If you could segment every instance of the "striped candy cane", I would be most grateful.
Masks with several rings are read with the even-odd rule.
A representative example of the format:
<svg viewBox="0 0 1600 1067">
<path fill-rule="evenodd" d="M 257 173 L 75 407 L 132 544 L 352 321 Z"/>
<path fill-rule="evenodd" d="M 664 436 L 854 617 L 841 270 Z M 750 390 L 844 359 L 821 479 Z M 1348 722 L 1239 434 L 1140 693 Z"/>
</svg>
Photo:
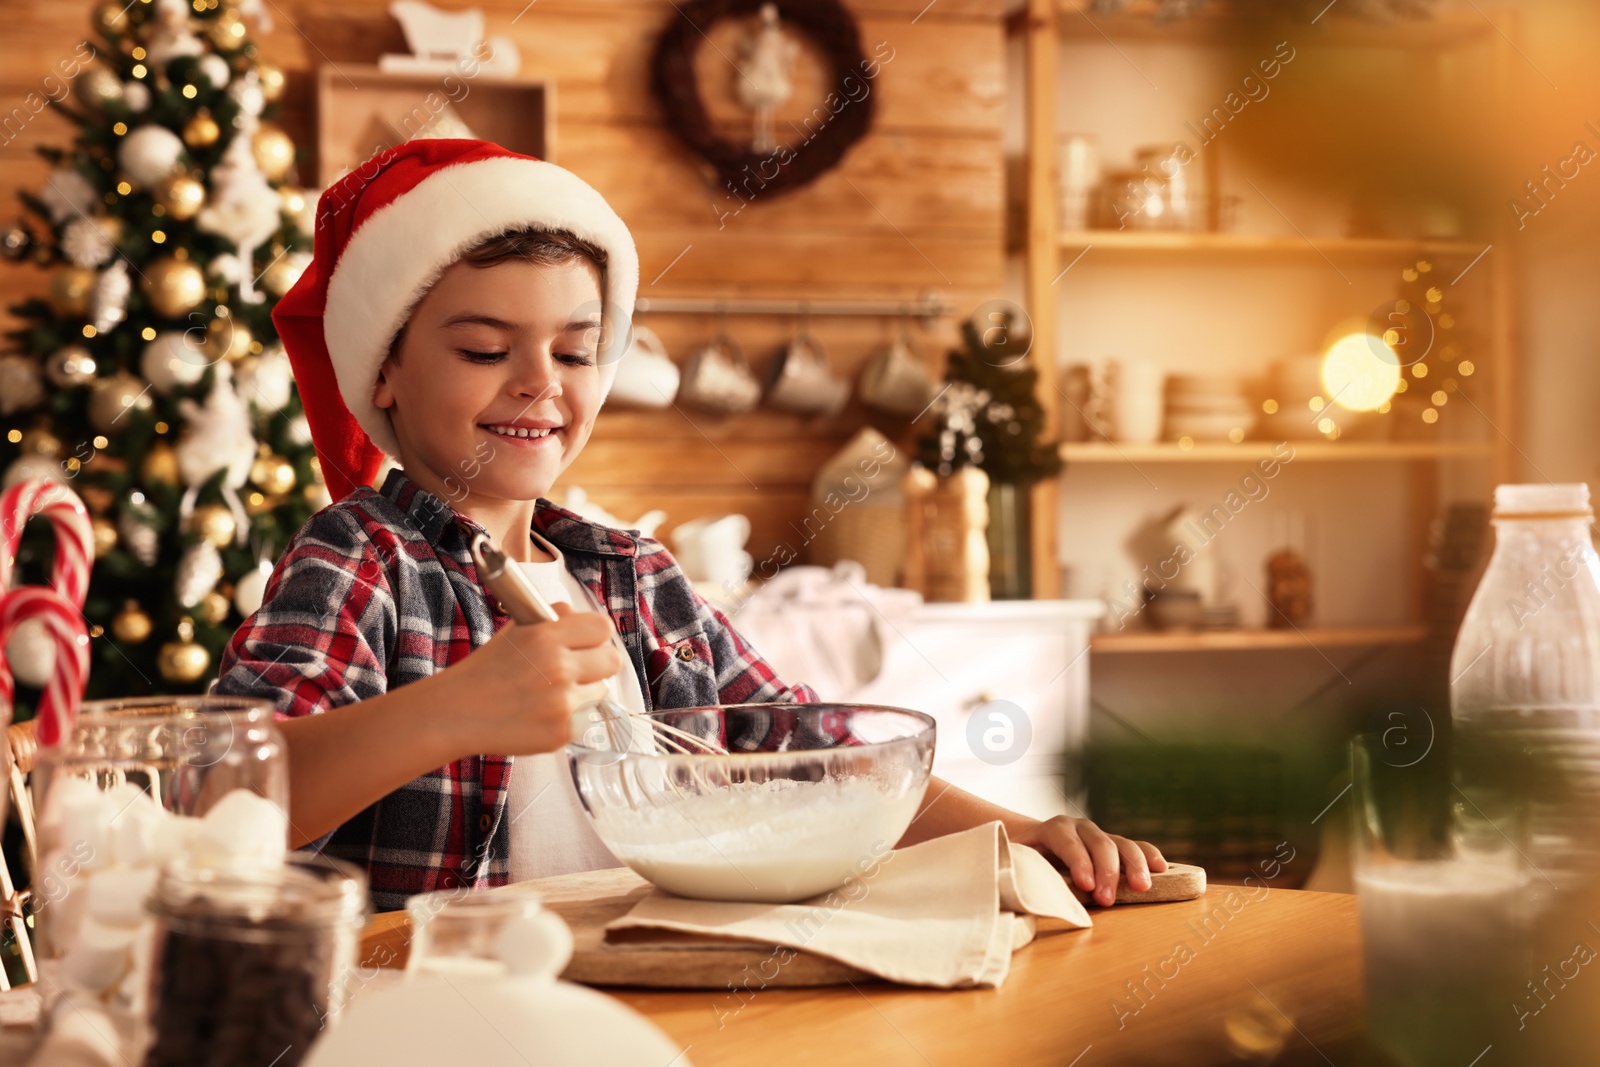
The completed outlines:
<svg viewBox="0 0 1600 1067">
<path fill-rule="evenodd" d="M 93 557 L 93 530 L 86 510 L 77 494 L 62 484 L 42 479 L 32 479 L 17 484 L 0 496 L 0 592 L 10 588 L 14 563 L 24 526 L 34 515 L 43 515 L 51 524 L 57 541 L 51 578 L 52 587 L 68 602 L 81 608 L 85 600 Z"/>
<path fill-rule="evenodd" d="M 83 617 L 77 607 L 51 589 L 29 586 L 0 594 L 0 650 L 22 620 L 41 619 L 55 644 L 55 668 L 42 696 L 38 712 L 37 737 L 41 745 L 52 746 L 60 743 L 71 732 L 85 689 L 89 665 L 88 638 Z M 9 666 L 0 653 L 0 699 L 13 706 L 15 686 Z"/>
</svg>

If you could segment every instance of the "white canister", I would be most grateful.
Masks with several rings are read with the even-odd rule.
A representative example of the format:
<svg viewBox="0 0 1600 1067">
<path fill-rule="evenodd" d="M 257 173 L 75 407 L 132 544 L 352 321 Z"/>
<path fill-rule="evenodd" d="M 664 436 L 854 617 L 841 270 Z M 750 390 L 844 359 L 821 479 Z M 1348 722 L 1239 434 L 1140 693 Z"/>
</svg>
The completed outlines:
<svg viewBox="0 0 1600 1067">
<path fill-rule="evenodd" d="M 1115 439 L 1120 442 L 1138 444 L 1152 443 L 1160 439 L 1164 414 L 1164 389 L 1165 371 L 1145 361 L 1124 358 L 1112 361 L 1107 369 L 1109 401 Z"/>
</svg>

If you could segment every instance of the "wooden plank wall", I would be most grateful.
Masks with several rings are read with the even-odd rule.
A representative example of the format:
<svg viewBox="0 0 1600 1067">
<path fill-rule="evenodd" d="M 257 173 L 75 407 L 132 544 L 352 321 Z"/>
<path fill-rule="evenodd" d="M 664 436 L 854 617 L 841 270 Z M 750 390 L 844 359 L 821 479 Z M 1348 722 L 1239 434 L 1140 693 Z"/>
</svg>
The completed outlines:
<svg viewBox="0 0 1600 1067">
<path fill-rule="evenodd" d="M 523 55 L 522 74 L 556 81 L 556 160 L 596 185 L 630 224 L 642 254 L 642 296 L 909 299 L 931 287 L 966 311 L 1000 294 L 1003 250 L 1003 35 L 997 0 L 852 0 L 866 54 L 889 58 L 872 86 L 878 110 L 875 126 L 835 170 L 795 194 L 756 199 L 735 216 L 718 218 L 737 204 L 665 129 L 649 89 L 649 56 L 660 29 L 677 14 L 671 0 L 486 0 L 487 33 L 512 37 Z M 870 422 L 904 444 L 913 437 L 905 423 L 871 414 L 853 403 L 835 419 L 802 419 L 766 411 L 731 419 L 680 410 L 601 413 L 591 444 L 561 484 L 578 484 L 626 519 L 662 506 L 673 524 L 703 515 L 739 510 L 753 519 L 752 553 L 763 560 L 784 542 L 801 545 L 794 523 L 804 512 L 813 473 L 858 427 Z M 279 0 L 269 5 L 274 31 L 259 37 L 265 58 L 289 71 L 282 123 L 308 154 L 314 150 L 314 69 L 318 64 L 374 63 L 382 53 L 406 51 L 384 0 L 352 0 L 335 5 Z M 0 112 L 19 104 L 87 34 L 88 4 L 8 3 L 0 45 Z M 0 137 L 0 218 L 11 218 L 17 188 L 38 188 L 47 170 L 31 146 L 66 142 L 71 128 L 49 112 Z M 849 376 L 898 329 L 895 321 L 818 319 L 811 324 L 837 372 Z M 725 23 L 699 53 L 702 88 L 719 120 L 737 120 L 730 84 L 735 27 Z M 796 326 L 792 318 L 732 318 L 728 326 L 759 372 Z M 680 362 L 714 331 L 709 317 L 645 316 Z M 808 49 L 799 62 L 796 97 L 777 123 L 800 120 L 820 98 L 820 59 Z M 43 287 L 39 272 L 3 264 L 0 283 L 6 303 Z M 931 333 L 916 329 L 913 337 L 932 366 L 957 335 L 954 321 Z M 315 159 L 306 158 L 300 180 L 314 181 Z"/>
</svg>

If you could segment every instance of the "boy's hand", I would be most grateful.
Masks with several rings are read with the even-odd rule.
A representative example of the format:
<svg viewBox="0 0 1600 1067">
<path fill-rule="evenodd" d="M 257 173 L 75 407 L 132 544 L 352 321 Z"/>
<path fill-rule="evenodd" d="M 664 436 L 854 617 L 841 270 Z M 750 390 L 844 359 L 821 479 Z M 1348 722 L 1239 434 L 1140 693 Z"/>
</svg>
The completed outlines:
<svg viewBox="0 0 1600 1067">
<path fill-rule="evenodd" d="M 570 742 L 570 716 L 575 708 L 596 695 L 591 686 L 618 673 L 626 663 L 611 641 L 615 629 L 609 616 L 593 611 L 574 612 L 567 604 L 555 604 L 559 620 L 531 625 L 507 625 L 467 658 L 439 675 L 440 682 L 450 679 L 456 697 L 453 717 L 464 732 L 464 751 L 523 754 L 553 751 Z"/>
<path fill-rule="evenodd" d="M 1043 822 L 1035 822 L 1031 828 L 1010 835 L 1015 842 L 1030 846 L 1064 865 L 1072 882 L 1085 893 L 1091 893 L 1097 903 L 1108 907 L 1115 902 L 1120 869 L 1126 866 L 1126 880 L 1133 891 L 1144 891 L 1151 887 L 1150 871 L 1166 871 L 1167 863 L 1158 849 L 1149 843 L 1106 833 L 1089 820 L 1059 816 Z"/>
</svg>

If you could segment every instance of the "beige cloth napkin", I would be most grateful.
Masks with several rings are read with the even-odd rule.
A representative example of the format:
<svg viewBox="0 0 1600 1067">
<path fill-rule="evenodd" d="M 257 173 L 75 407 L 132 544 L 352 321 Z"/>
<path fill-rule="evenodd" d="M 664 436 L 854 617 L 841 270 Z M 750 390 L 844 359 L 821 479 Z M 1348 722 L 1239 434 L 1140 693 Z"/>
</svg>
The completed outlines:
<svg viewBox="0 0 1600 1067">
<path fill-rule="evenodd" d="M 1037 850 L 1010 843 L 998 821 L 885 854 L 878 864 L 841 888 L 789 906 L 685 899 L 656 890 L 606 928 L 613 931 L 648 929 L 676 931 L 787 947 L 830 958 L 893 982 L 942 988 L 999 987 L 1008 975 L 1012 952 L 1033 940 L 1038 916 L 1057 919 L 1076 929 L 1092 926 L 1089 916 L 1062 876 Z"/>
</svg>

